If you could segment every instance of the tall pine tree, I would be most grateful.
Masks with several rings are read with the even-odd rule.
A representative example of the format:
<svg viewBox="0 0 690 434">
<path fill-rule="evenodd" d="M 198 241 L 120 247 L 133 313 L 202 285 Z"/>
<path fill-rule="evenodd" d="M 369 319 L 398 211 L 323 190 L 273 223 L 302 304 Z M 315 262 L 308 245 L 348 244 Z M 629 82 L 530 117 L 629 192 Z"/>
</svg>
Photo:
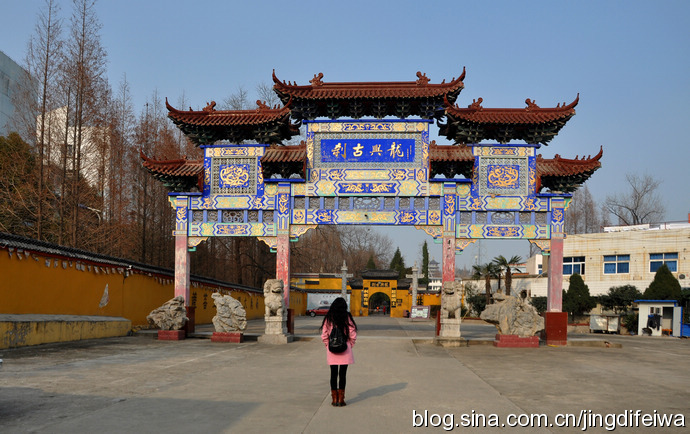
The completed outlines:
<svg viewBox="0 0 690 434">
<path fill-rule="evenodd" d="M 670 271 L 666 264 L 663 264 L 657 271 L 653 280 L 645 291 L 643 297 L 649 300 L 673 300 L 682 301 L 682 292 L 680 284 Z"/>
<path fill-rule="evenodd" d="M 590 295 L 589 287 L 584 282 L 582 278 L 579 274 L 573 274 L 570 278 L 570 282 L 568 290 L 565 292 L 563 300 L 563 310 L 569 313 L 573 319 L 577 316 L 580 316 L 594 308 L 598 302 Z"/>
<path fill-rule="evenodd" d="M 390 264 L 389 268 L 398 272 L 400 278 L 405 278 L 406 273 L 406 269 L 405 265 L 404 260 L 398 247 L 393 257 Z"/>
<path fill-rule="evenodd" d="M 419 280 L 420 284 L 424 285 L 428 284 L 429 279 L 428 273 L 429 255 L 427 243 L 425 240 L 422 249 L 422 268 L 421 270 L 422 276 Z"/>
</svg>

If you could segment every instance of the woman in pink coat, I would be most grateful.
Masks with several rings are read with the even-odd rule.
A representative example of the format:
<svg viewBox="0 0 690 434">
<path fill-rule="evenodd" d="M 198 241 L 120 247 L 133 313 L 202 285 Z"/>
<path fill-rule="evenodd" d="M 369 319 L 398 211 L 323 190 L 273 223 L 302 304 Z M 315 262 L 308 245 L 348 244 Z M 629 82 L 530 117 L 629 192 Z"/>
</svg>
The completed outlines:
<svg viewBox="0 0 690 434">
<path fill-rule="evenodd" d="M 326 347 L 327 355 L 327 362 L 330 366 L 331 372 L 330 383 L 331 387 L 332 403 L 333 406 L 345 406 L 344 395 L 346 383 L 347 366 L 354 363 L 354 358 L 352 348 L 355 344 L 357 332 L 357 326 L 352 316 L 347 309 L 347 304 L 344 298 L 338 297 L 333 302 L 320 327 L 321 337 Z M 332 353 L 328 348 L 328 344 L 330 333 L 334 326 L 339 327 L 345 335 L 347 342 L 347 350 L 341 353 Z"/>
</svg>

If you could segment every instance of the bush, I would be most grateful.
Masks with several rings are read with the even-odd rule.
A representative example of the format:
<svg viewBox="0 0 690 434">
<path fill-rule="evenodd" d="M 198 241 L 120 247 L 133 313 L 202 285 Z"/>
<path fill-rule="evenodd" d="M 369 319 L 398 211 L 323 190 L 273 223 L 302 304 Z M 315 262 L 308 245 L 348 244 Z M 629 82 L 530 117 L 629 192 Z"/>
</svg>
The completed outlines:
<svg viewBox="0 0 690 434">
<path fill-rule="evenodd" d="M 597 304 L 596 299 L 590 295 L 589 289 L 579 274 L 573 274 L 570 279 L 570 284 L 568 289 L 564 295 L 563 302 L 563 311 L 570 313 L 572 318 L 579 317 L 594 308 Z"/>
<path fill-rule="evenodd" d="M 631 334 L 636 334 L 638 329 L 639 319 L 639 313 L 630 313 L 621 317 L 622 326 L 623 324 Z"/>
<path fill-rule="evenodd" d="M 532 297 L 530 301 L 531 305 L 537 310 L 539 314 L 543 314 L 546 310 L 547 306 L 547 297 L 540 296 L 538 297 Z"/>
<path fill-rule="evenodd" d="M 634 285 L 625 285 L 618 287 L 611 287 L 607 294 L 600 296 L 600 300 L 602 305 L 605 309 L 612 310 L 617 313 L 627 312 L 632 305 L 634 300 L 642 298 L 642 294 Z"/>
<path fill-rule="evenodd" d="M 475 294 L 465 299 L 471 308 L 472 312 L 478 316 L 486 307 L 486 300 L 484 294 Z"/>
</svg>

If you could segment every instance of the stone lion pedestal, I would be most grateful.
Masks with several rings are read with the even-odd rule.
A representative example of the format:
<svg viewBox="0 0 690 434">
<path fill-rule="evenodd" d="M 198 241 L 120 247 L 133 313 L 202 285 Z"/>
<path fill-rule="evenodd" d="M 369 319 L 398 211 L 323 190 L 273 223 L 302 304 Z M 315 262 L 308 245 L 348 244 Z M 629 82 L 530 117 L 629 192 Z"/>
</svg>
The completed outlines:
<svg viewBox="0 0 690 434">
<path fill-rule="evenodd" d="M 286 344 L 293 341 L 293 335 L 288 334 L 287 329 L 287 317 L 265 317 L 265 334 L 258 337 L 258 343 L 277 344 Z"/>
<path fill-rule="evenodd" d="M 443 283 L 441 298 L 440 323 L 439 334 L 435 339 L 435 344 L 447 347 L 452 347 L 467 346 L 466 340 L 462 338 L 460 329 L 461 323 L 461 304 L 462 288 L 461 283 L 448 281 Z"/>
<path fill-rule="evenodd" d="M 265 333 L 257 338 L 259 343 L 274 344 L 286 344 L 293 341 L 293 335 L 289 334 L 287 328 L 287 310 L 285 307 L 283 295 L 283 284 L 282 280 L 276 279 L 268 279 L 264 285 L 265 323 Z"/>
<path fill-rule="evenodd" d="M 435 344 L 447 347 L 455 347 L 466 346 L 467 344 L 466 340 L 462 337 L 460 328 L 461 324 L 461 318 L 441 318 L 440 323 L 439 335 L 435 339 Z"/>
</svg>

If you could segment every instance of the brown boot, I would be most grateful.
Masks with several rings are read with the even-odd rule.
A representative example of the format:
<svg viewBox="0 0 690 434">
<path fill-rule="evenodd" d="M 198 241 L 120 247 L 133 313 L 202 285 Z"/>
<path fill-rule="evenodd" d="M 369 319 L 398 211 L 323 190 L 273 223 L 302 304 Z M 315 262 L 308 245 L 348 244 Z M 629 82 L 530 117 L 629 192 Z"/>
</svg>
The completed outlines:
<svg viewBox="0 0 690 434">
<path fill-rule="evenodd" d="M 331 390 L 332 400 L 332 406 L 338 406 L 339 398 L 339 391 L 335 389 L 333 389 Z"/>
<path fill-rule="evenodd" d="M 345 406 L 347 405 L 344 400 L 345 389 L 338 389 L 338 406 Z"/>
</svg>

